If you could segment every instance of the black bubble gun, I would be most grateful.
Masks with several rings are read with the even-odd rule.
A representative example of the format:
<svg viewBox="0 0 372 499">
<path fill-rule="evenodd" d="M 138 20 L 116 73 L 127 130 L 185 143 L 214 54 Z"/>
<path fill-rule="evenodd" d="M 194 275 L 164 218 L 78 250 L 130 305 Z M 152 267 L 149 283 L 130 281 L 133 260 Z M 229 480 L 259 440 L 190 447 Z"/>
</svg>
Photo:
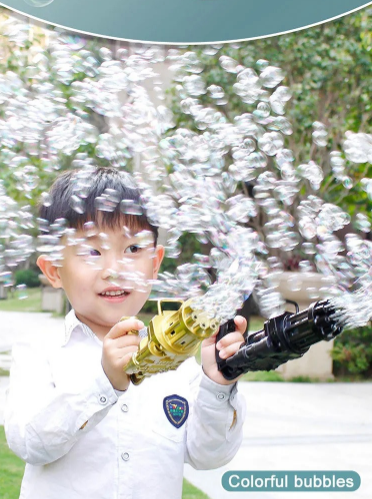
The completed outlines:
<svg viewBox="0 0 372 499">
<path fill-rule="evenodd" d="M 295 313 L 286 312 L 265 322 L 262 330 L 255 332 L 247 332 L 244 336 L 245 342 L 240 348 L 237 353 L 227 359 L 221 359 L 216 348 L 216 361 L 219 369 L 225 379 L 232 380 L 247 372 L 262 370 L 267 371 L 275 369 L 287 361 L 302 357 L 312 345 L 324 340 L 330 341 L 343 331 L 343 324 L 339 313 L 329 300 L 322 300 L 312 304 L 306 309 L 300 312 L 297 303 Z M 232 319 L 221 326 L 217 338 L 216 343 L 227 334 L 235 330 L 234 320 Z"/>
</svg>

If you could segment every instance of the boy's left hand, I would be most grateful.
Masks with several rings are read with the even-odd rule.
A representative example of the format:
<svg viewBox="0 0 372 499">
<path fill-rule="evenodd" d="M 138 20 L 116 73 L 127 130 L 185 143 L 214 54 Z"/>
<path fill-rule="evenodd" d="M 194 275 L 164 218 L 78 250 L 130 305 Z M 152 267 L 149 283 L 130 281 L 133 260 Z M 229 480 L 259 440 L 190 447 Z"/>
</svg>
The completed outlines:
<svg viewBox="0 0 372 499">
<path fill-rule="evenodd" d="M 215 348 L 217 347 L 221 358 L 225 359 L 236 353 L 244 342 L 243 334 L 245 333 L 247 326 L 247 322 L 245 318 L 241 316 L 236 316 L 234 320 L 236 331 L 230 333 L 225 336 L 216 344 L 216 340 L 217 332 L 212 336 L 203 341 L 201 347 L 201 355 L 203 371 L 208 377 L 217 383 L 224 385 L 234 384 L 238 378 L 234 380 L 226 380 L 218 369 L 215 356 Z"/>
</svg>

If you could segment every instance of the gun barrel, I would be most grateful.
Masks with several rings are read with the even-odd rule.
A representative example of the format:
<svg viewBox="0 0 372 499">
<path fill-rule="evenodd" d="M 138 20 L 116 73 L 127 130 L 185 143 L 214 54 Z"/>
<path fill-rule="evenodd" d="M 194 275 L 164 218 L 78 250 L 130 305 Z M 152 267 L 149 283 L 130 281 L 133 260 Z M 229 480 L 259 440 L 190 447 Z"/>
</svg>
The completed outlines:
<svg viewBox="0 0 372 499">
<path fill-rule="evenodd" d="M 332 339 L 342 332 L 342 327 L 337 319 L 337 315 L 336 311 L 329 301 L 325 300 L 314 303 L 307 309 L 297 314 L 289 315 L 285 318 L 284 333 L 287 339 L 294 351 L 303 352 L 307 351 L 310 346 L 320 341 Z"/>
<path fill-rule="evenodd" d="M 216 355 L 217 362 L 220 370 L 226 379 L 231 380 L 248 371 L 271 370 L 290 360 L 301 357 L 314 344 L 320 341 L 332 339 L 342 332 L 343 326 L 340 322 L 338 312 L 328 300 L 323 300 L 312 304 L 309 308 L 300 312 L 293 314 L 286 312 L 265 322 L 263 330 L 247 334 L 246 341 L 236 354 L 225 360 L 221 359 Z M 224 325 L 222 334 L 227 334 L 230 329 Z"/>
</svg>

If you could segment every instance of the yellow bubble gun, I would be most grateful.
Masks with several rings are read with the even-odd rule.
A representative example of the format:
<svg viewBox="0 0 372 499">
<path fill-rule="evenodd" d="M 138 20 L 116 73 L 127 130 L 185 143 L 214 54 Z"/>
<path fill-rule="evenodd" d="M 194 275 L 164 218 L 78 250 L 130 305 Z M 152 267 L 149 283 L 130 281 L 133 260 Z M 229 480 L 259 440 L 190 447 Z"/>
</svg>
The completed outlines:
<svg viewBox="0 0 372 499">
<path fill-rule="evenodd" d="M 160 299 L 158 303 L 158 314 L 149 322 L 148 335 L 141 340 L 138 351 L 132 355 L 130 362 L 125 367 L 125 371 L 129 376 L 134 385 L 140 384 L 145 378 L 158 373 L 176 369 L 188 358 L 196 354 L 201 342 L 217 331 L 219 327 L 219 321 L 209 318 L 205 312 L 194 308 L 192 299 L 185 301 L 174 299 Z M 162 305 L 166 303 L 180 303 L 180 307 L 177 311 L 169 310 L 163 310 Z"/>
</svg>

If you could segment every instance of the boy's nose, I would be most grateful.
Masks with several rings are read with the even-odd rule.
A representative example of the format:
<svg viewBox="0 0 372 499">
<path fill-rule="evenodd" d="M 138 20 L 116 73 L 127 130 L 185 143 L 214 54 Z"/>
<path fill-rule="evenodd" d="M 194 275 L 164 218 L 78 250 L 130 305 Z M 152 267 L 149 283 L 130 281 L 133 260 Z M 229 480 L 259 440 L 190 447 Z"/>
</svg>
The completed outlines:
<svg viewBox="0 0 372 499">
<path fill-rule="evenodd" d="M 102 279 L 105 280 L 116 279 L 119 277 L 119 273 L 117 270 L 110 268 L 104 268 L 102 272 Z"/>
<path fill-rule="evenodd" d="M 102 270 L 102 276 L 101 274 L 102 279 L 114 279 L 118 278 L 121 274 L 129 269 L 130 262 L 126 262 L 125 259 L 113 258 L 107 258 L 105 262 L 104 261 L 104 266 Z"/>
</svg>

